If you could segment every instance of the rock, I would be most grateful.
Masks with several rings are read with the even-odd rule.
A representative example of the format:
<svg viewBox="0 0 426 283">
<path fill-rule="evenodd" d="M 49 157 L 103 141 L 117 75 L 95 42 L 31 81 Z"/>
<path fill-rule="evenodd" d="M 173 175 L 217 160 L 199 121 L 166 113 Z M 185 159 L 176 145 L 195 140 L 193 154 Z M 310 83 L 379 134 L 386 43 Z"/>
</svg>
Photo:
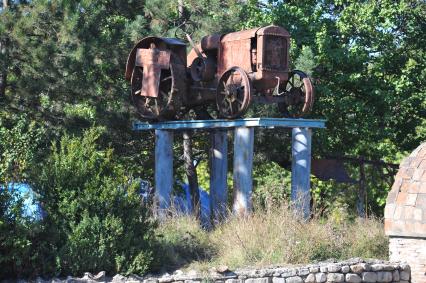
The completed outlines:
<svg viewBox="0 0 426 283">
<path fill-rule="evenodd" d="M 112 278 L 112 282 L 125 282 L 127 278 L 125 276 L 118 274 L 116 275 Z"/>
<path fill-rule="evenodd" d="M 309 274 L 304 281 L 306 283 L 315 283 L 315 275 L 313 274 Z"/>
<path fill-rule="evenodd" d="M 353 273 L 349 273 L 345 275 L 345 281 L 351 283 L 360 283 L 362 281 L 361 277 L 357 274 Z"/>
<path fill-rule="evenodd" d="M 285 283 L 285 278 L 279 277 L 273 277 L 272 279 L 272 283 Z"/>
<path fill-rule="evenodd" d="M 327 277 L 326 274 L 321 272 L 322 273 L 319 273 L 315 274 L 315 278 L 317 283 L 327 282 L 325 281 L 327 281 Z"/>
<path fill-rule="evenodd" d="M 281 276 L 281 274 L 287 271 L 287 268 L 278 268 L 274 269 L 274 271 L 272 275 L 273 277 L 277 277 Z"/>
<path fill-rule="evenodd" d="M 395 269 L 394 266 L 393 266 L 389 264 L 374 264 L 372 265 L 371 266 L 371 270 L 374 271 L 393 271 Z"/>
<path fill-rule="evenodd" d="M 294 276 L 286 278 L 286 283 L 303 283 L 303 279 L 301 277 L 297 276 Z"/>
<path fill-rule="evenodd" d="M 335 272 L 339 272 L 341 271 L 341 267 L 340 266 L 335 264 L 332 264 L 327 266 L 328 272 L 334 273 Z"/>
<path fill-rule="evenodd" d="M 396 270 L 392 273 L 393 281 L 399 281 L 400 279 L 399 271 L 397 270 Z"/>
<path fill-rule="evenodd" d="M 281 274 L 281 277 L 289 277 L 296 276 L 297 274 L 296 269 L 289 269 L 285 271 Z"/>
<path fill-rule="evenodd" d="M 93 280 L 100 281 L 105 281 L 106 279 L 106 272 L 104 271 L 100 271 L 99 273 L 94 276 L 93 275 Z"/>
<path fill-rule="evenodd" d="M 371 282 L 373 283 L 377 281 L 377 274 L 374 272 L 363 272 L 362 275 L 362 281 L 365 282 Z"/>
<path fill-rule="evenodd" d="M 380 271 L 382 272 L 377 272 L 377 282 L 391 282 L 392 280 L 392 273 L 388 271 Z"/>
<path fill-rule="evenodd" d="M 225 272 L 229 271 L 229 270 L 228 266 L 224 265 L 220 265 L 222 266 L 219 266 L 216 268 L 217 272 L 221 273 L 225 273 Z"/>
<path fill-rule="evenodd" d="M 333 282 L 337 283 L 344 282 L 344 275 L 339 273 L 328 273 L 327 278 L 327 282 Z"/>
<path fill-rule="evenodd" d="M 343 273 L 348 273 L 350 271 L 350 267 L 347 265 L 345 265 L 341 267 L 342 274 Z"/>
<path fill-rule="evenodd" d="M 406 271 L 402 271 L 398 274 L 400 275 L 400 280 L 403 281 L 409 281 L 410 279 L 410 273 Z"/>
<path fill-rule="evenodd" d="M 240 279 L 228 279 L 224 282 L 227 283 L 241 283 L 244 282 Z"/>
<path fill-rule="evenodd" d="M 313 266 L 315 267 L 310 267 L 309 270 L 311 273 L 316 273 L 320 271 L 319 267 L 317 266 Z"/>
<path fill-rule="evenodd" d="M 174 280 L 172 276 L 163 276 L 159 278 L 158 281 L 160 283 L 169 283 L 174 282 Z"/>
<path fill-rule="evenodd" d="M 270 282 L 270 278 L 249 278 L 251 279 L 247 279 L 246 278 L 245 283 L 268 283 Z"/>
<path fill-rule="evenodd" d="M 328 270 L 327 266 L 320 266 L 320 272 L 328 272 Z"/>
<path fill-rule="evenodd" d="M 302 268 L 298 269 L 298 275 L 300 276 L 304 276 L 309 274 L 310 273 L 308 268 Z"/>
<path fill-rule="evenodd" d="M 93 278 L 93 275 L 89 272 L 85 272 L 82 278 L 82 279 L 89 280 Z"/>
<path fill-rule="evenodd" d="M 360 264 L 351 265 L 350 268 L 353 273 L 361 273 L 365 271 L 369 271 L 370 270 L 370 266 L 368 264 L 364 263 L 358 263 Z"/>
<path fill-rule="evenodd" d="M 183 271 L 178 269 L 179 270 L 174 271 L 173 275 L 175 275 L 179 276 L 184 274 L 184 272 Z"/>
<path fill-rule="evenodd" d="M 410 266 L 408 264 L 404 263 L 400 265 L 401 270 L 403 271 L 410 272 L 411 270 Z"/>
</svg>

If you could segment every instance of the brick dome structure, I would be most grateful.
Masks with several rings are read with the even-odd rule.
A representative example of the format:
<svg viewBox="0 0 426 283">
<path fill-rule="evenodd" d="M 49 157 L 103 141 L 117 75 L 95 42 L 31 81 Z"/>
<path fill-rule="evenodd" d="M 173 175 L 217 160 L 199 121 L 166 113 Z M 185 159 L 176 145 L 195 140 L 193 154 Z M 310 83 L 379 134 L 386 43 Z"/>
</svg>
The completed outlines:
<svg viewBox="0 0 426 283">
<path fill-rule="evenodd" d="M 411 267 L 412 277 L 412 282 L 417 283 L 426 283 L 426 143 L 423 143 L 406 158 L 401 163 L 392 188 L 388 195 L 385 210 L 385 232 L 389 237 L 390 261 L 405 261 L 409 263 Z"/>
</svg>

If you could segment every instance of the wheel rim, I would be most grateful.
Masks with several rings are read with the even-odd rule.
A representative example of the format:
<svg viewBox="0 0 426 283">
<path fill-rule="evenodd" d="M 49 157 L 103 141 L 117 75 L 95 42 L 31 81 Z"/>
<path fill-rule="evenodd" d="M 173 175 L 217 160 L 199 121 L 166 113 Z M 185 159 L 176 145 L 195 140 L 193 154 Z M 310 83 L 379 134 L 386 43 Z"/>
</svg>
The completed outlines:
<svg viewBox="0 0 426 283">
<path fill-rule="evenodd" d="M 161 70 L 159 93 L 157 97 L 148 97 L 140 95 L 143 81 L 143 69 L 140 67 L 135 67 L 132 74 L 131 83 L 131 97 L 139 115 L 144 119 L 149 120 L 157 120 L 172 119 L 176 114 L 176 112 L 173 101 L 173 86 L 174 82 L 173 78 L 172 65 L 169 70 Z"/>
<path fill-rule="evenodd" d="M 218 83 L 216 101 L 217 106 L 219 113 L 221 117 L 230 119 L 239 117 L 245 113 L 248 107 L 250 102 L 251 90 L 251 84 L 249 79 L 245 71 L 238 67 L 234 67 L 227 70 L 221 77 Z"/>
<path fill-rule="evenodd" d="M 285 97 L 285 102 L 278 105 L 280 110 L 285 116 L 290 117 L 297 118 L 302 116 L 307 113 L 312 109 L 314 96 L 312 83 L 309 78 L 305 73 L 301 71 L 296 70 L 291 72 L 288 80 L 285 86 L 285 93 L 283 94 Z"/>
</svg>

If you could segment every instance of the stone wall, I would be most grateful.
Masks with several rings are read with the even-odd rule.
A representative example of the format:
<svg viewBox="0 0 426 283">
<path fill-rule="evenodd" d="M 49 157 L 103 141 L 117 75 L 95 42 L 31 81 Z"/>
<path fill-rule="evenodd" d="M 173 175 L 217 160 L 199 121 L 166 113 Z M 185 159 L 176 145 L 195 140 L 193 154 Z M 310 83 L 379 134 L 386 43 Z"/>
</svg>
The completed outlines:
<svg viewBox="0 0 426 283">
<path fill-rule="evenodd" d="M 390 237 L 389 242 L 390 260 L 394 261 L 404 259 L 411 267 L 412 283 L 426 283 L 426 238 L 416 238 Z"/>
<path fill-rule="evenodd" d="M 161 275 L 147 275 L 142 277 L 134 275 L 126 277 L 121 275 L 117 275 L 112 278 L 106 278 L 103 273 L 93 276 L 87 272 L 83 278 L 67 278 L 66 282 L 71 283 L 96 282 L 112 282 L 153 283 L 245 283 L 323 283 L 327 282 L 338 283 L 348 282 L 349 283 L 358 283 L 365 282 L 369 283 L 382 282 L 406 283 L 411 281 L 411 273 L 409 264 L 399 263 L 392 263 L 375 260 L 369 261 L 365 261 L 361 259 L 351 259 L 343 262 L 327 262 L 294 267 L 273 267 L 258 269 L 250 268 L 231 271 L 225 267 L 213 268 L 209 272 L 199 273 L 193 270 L 186 273 L 178 270 L 171 274 L 166 273 Z"/>
</svg>

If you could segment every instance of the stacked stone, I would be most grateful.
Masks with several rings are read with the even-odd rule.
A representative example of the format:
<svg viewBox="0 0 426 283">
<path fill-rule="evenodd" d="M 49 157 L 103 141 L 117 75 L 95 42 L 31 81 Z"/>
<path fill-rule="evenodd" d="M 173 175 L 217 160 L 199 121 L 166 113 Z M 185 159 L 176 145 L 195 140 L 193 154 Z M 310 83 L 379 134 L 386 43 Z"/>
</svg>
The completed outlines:
<svg viewBox="0 0 426 283">
<path fill-rule="evenodd" d="M 226 268 L 214 269 L 207 273 L 199 273 L 193 270 L 186 273 L 180 270 L 175 271 L 173 274 L 166 273 L 158 276 L 150 275 L 141 276 L 135 275 L 131 275 L 127 277 L 119 274 L 111 278 L 105 277 L 105 272 L 101 272 L 96 276 L 86 272 L 82 278 L 69 277 L 64 280 L 59 279 L 43 280 L 39 278 L 35 281 L 39 283 L 50 282 L 84 283 L 91 282 L 150 283 L 262 283 L 341 283 L 345 282 L 352 283 L 359 283 L 363 282 L 370 283 L 407 283 L 411 282 L 411 273 L 409 265 L 402 263 L 393 263 L 376 260 L 366 261 L 356 258 L 341 262 L 328 262 L 296 267 L 276 267 L 257 269 L 250 268 L 231 271 Z M 26 282 L 21 280 L 19 281 L 22 283 Z"/>
<path fill-rule="evenodd" d="M 385 231 L 387 235 L 394 236 L 415 237 L 426 238 L 426 143 L 423 143 L 406 158 L 401 162 L 400 167 L 391 190 L 388 195 L 385 210 Z"/>
<path fill-rule="evenodd" d="M 223 283 L 323 283 L 327 282 L 336 283 L 341 283 L 345 282 L 354 283 L 369 282 L 367 283 L 384 282 L 396 282 L 405 283 L 410 282 L 410 267 L 406 264 L 394 264 L 382 262 L 373 262 L 369 263 L 365 262 L 347 261 L 347 262 L 312 265 L 298 268 L 264 270 L 247 272 L 238 270 L 234 272 L 238 275 L 238 279 L 228 279 Z"/>
<path fill-rule="evenodd" d="M 390 260 L 401 260 L 407 262 L 411 267 L 412 282 L 417 283 L 426 283 L 426 143 L 423 143 L 401 162 L 399 170 L 392 188 L 388 195 L 385 210 L 385 233 L 390 236 L 389 244 Z"/>
<path fill-rule="evenodd" d="M 352 283 L 359 283 L 363 282 L 370 283 L 409 283 L 411 279 L 410 266 L 402 263 L 391 263 L 377 260 L 367 261 L 358 258 L 340 262 L 328 262 L 296 267 L 274 267 L 258 269 L 239 269 L 235 271 L 230 271 L 225 268 L 214 269 L 207 273 L 199 273 L 193 270 L 185 273 L 179 269 L 172 274 L 163 274 L 158 276 L 150 275 L 146 275 L 142 277 L 137 275 L 131 275 L 127 277 L 121 275 L 117 275 L 111 278 L 107 278 L 104 271 L 94 276 L 87 272 L 82 278 L 77 278 L 69 277 L 65 280 L 55 279 L 45 281 L 40 278 L 36 280 L 38 283 L 51 282 L 83 283 L 92 282 L 149 283 L 260 283 L 341 283 L 345 282 Z"/>
</svg>

